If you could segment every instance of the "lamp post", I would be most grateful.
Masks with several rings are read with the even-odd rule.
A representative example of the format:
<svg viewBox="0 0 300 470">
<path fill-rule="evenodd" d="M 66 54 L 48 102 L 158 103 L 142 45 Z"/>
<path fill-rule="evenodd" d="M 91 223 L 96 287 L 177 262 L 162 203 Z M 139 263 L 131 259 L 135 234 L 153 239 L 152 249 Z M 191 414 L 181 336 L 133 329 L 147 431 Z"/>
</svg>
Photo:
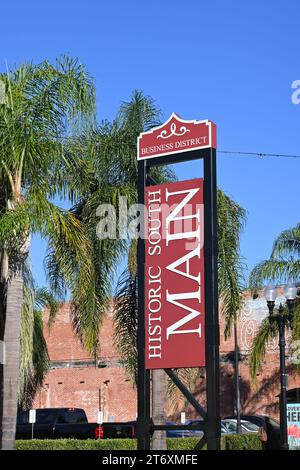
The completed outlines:
<svg viewBox="0 0 300 470">
<path fill-rule="evenodd" d="M 294 285 L 290 284 L 285 287 L 284 292 L 289 314 L 285 314 L 284 307 L 281 302 L 278 309 L 278 312 L 274 313 L 275 303 L 277 295 L 277 288 L 273 286 L 269 286 L 265 289 L 264 293 L 267 303 L 269 311 L 269 320 L 270 324 L 277 322 L 279 329 L 279 340 L 280 362 L 280 422 L 281 444 L 282 450 L 288 450 L 287 417 L 287 402 L 286 398 L 287 378 L 285 360 L 285 348 L 286 344 L 285 339 L 285 330 L 286 324 L 292 325 L 297 289 Z"/>
</svg>

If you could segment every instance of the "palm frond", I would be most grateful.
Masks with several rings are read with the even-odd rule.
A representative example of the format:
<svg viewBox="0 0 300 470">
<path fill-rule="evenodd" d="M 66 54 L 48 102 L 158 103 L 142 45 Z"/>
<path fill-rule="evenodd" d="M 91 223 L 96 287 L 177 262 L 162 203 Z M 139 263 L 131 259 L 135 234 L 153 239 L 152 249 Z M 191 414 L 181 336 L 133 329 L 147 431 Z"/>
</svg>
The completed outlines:
<svg viewBox="0 0 300 470">
<path fill-rule="evenodd" d="M 48 326 L 49 330 L 54 322 L 60 306 L 60 303 L 47 288 L 43 287 L 43 288 L 36 289 L 35 294 L 35 300 L 36 310 L 43 311 L 46 307 L 49 313 L 48 320 Z"/>
<path fill-rule="evenodd" d="M 257 373 L 262 369 L 262 363 L 266 353 L 267 347 L 271 340 L 275 338 L 278 334 L 278 323 L 276 322 L 270 323 L 268 319 L 263 320 L 253 340 L 251 347 L 249 362 L 250 371 L 251 377 L 255 384 L 255 382 Z"/>
<path fill-rule="evenodd" d="M 292 257 L 296 256 L 299 257 L 300 255 L 300 223 L 293 228 L 284 231 L 278 236 L 273 245 L 271 257 L 273 259 L 283 258 L 287 256 Z"/>
<path fill-rule="evenodd" d="M 167 394 L 171 413 L 174 413 L 178 412 L 183 401 L 185 409 L 189 403 L 182 394 L 172 380 L 169 379 L 167 383 Z M 182 368 L 176 370 L 176 373 L 182 383 L 193 393 L 200 380 L 201 370 L 197 368 Z"/>
<path fill-rule="evenodd" d="M 144 95 L 142 91 L 138 90 L 134 90 L 129 102 L 123 102 L 120 108 L 117 116 L 117 120 L 122 127 L 126 127 L 129 131 L 134 133 L 136 137 L 142 132 L 150 130 L 151 128 L 159 125 L 160 123 L 161 112 L 151 97 Z"/>
<path fill-rule="evenodd" d="M 281 282 L 285 283 L 290 282 L 298 283 L 300 276 L 300 261 L 299 257 L 300 253 L 300 223 L 293 228 L 283 231 L 275 240 L 270 258 L 261 262 L 256 265 L 250 274 L 249 282 L 251 289 L 261 289 L 266 283 L 271 282 L 276 284 Z"/>
<path fill-rule="evenodd" d="M 41 289 L 36 289 L 28 263 L 26 263 L 23 273 L 24 281 L 24 296 L 21 320 L 20 345 L 20 358 L 19 381 L 18 400 L 20 406 L 28 408 L 31 404 L 37 391 L 42 384 L 50 365 L 46 342 L 43 333 L 43 322 L 42 309 L 46 306 L 48 306 L 53 315 L 57 308 L 58 304 L 56 300 L 45 288 Z"/>
<path fill-rule="evenodd" d="M 289 259 L 275 259 L 271 258 L 261 262 L 254 267 L 250 274 L 249 281 L 249 285 L 251 289 L 258 289 L 262 288 L 264 284 L 268 282 L 272 282 L 276 283 L 283 282 L 296 282 L 299 280 L 300 270 L 300 260 Z"/>
<path fill-rule="evenodd" d="M 233 322 L 235 322 L 242 306 L 242 295 L 244 275 L 244 264 L 240 254 L 240 237 L 245 224 L 246 216 L 245 210 L 223 192 L 218 190 L 217 208 L 218 224 L 218 267 L 219 289 L 220 305 L 222 313 L 225 319 L 225 336 L 227 339 L 230 335 Z"/>
<path fill-rule="evenodd" d="M 134 383 L 136 379 L 137 353 L 136 338 L 137 340 L 137 279 L 136 275 L 132 275 L 129 270 L 125 270 L 118 282 L 116 293 L 116 298 L 114 306 L 114 322 L 115 326 L 114 335 L 114 343 L 120 355 L 126 370 Z"/>
</svg>

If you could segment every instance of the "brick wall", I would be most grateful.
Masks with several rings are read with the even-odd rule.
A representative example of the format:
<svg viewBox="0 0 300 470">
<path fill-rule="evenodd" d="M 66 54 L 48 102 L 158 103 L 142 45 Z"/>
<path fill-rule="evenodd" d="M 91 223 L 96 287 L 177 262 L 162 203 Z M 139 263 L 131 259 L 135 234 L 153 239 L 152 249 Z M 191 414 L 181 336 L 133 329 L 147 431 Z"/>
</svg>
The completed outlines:
<svg viewBox="0 0 300 470">
<path fill-rule="evenodd" d="M 135 419 L 136 413 L 136 394 L 121 365 L 112 341 L 113 323 L 110 308 L 101 328 L 100 339 L 100 355 L 98 359 L 102 366 L 100 368 L 84 349 L 79 340 L 75 337 L 70 320 L 70 307 L 67 302 L 62 307 L 50 332 L 48 330 L 46 313 L 44 331 L 52 366 L 45 380 L 42 388 L 36 396 L 34 406 L 39 407 L 80 407 L 86 411 L 89 421 L 96 421 L 100 401 L 101 407 L 104 411 L 104 417 L 106 421 L 111 416 L 122 421 Z"/>
<path fill-rule="evenodd" d="M 124 372 L 113 344 L 113 319 L 110 307 L 100 331 L 100 364 L 106 367 L 98 367 L 94 360 L 89 356 L 73 333 L 70 318 L 70 307 L 67 302 L 62 307 L 50 333 L 46 325 L 47 315 L 45 313 L 45 335 L 52 365 L 42 388 L 36 396 L 34 407 L 58 407 L 67 406 L 84 408 L 90 421 L 95 421 L 100 399 L 105 421 L 111 416 L 116 420 L 133 420 L 136 416 L 136 393 Z M 268 346 L 267 353 L 255 385 L 251 381 L 249 371 L 249 352 L 254 335 L 261 322 L 268 314 L 266 304 L 263 298 L 252 299 L 249 293 L 245 293 L 245 305 L 238 324 L 238 338 L 240 358 L 240 384 L 242 409 L 243 413 L 262 414 L 278 417 L 279 372 L 278 368 L 279 364 L 278 340 L 274 341 Z M 221 408 L 222 416 L 234 413 L 234 367 L 233 358 L 234 344 L 233 335 L 226 342 L 224 338 L 224 321 L 220 317 L 221 342 L 220 346 L 221 362 Z M 185 407 L 179 394 L 176 406 L 167 410 L 170 417 L 176 419 L 180 416 L 180 412 L 184 409 L 189 417 L 195 417 L 194 409 Z M 195 390 L 195 394 L 201 403 L 205 406 L 205 369 L 203 369 Z M 289 351 L 287 348 L 287 362 L 289 374 L 289 388 L 300 387 L 300 378 L 295 373 L 289 361 Z"/>
</svg>

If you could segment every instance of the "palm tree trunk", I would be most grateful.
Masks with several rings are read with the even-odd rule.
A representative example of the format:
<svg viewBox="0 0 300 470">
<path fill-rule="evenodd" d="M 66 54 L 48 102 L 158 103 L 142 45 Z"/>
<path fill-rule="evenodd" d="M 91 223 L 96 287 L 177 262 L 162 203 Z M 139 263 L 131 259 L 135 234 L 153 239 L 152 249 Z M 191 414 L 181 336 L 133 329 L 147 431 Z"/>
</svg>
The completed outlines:
<svg viewBox="0 0 300 470">
<path fill-rule="evenodd" d="M 167 399 L 166 395 L 167 391 L 167 376 L 164 370 L 152 370 L 152 414 L 153 420 L 155 424 L 166 424 L 166 403 Z M 152 442 L 152 450 L 166 450 L 166 431 L 155 431 L 153 435 Z"/>
<path fill-rule="evenodd" d="M 4 392 L 3 387 L 4 375 L 3 377 L 4 369 L 4 359 L 5 355 L 4 340 L 5 314 L 6 316 L 6 291 L 8 275 L 8 256 L 6 251 L 2 250 L 0 253 L 0 337 L 2 352 L 1 350 L 0 371 L 0 450 L 2 447 L 2 430 L 3 408 L 3 400 Z"/>
<path fill-rule="evenodd" d="M 6 288 L 8 276 L 8 255 L 5 249 L 3 249 L 0 253 L 0 340 L 4 341 L 4 335 L 5 315 L 5 298 Z"/>
<path fill-rule="evenodd" d="M 7 292 L 6 317 L 4 339 L 6 347 L 6 359 L 4 367 L 4 390 L 3 407 L 2 430 L 2 449 L 6 450 L 10 450 L 14 448 L 17 412 L 18 379 L 19 373 L 20 332 L 20 327 L 22 307 L 23 297 L 23 279 L 22 272 L 19 270 L 12 275 L 7 284 Z"/>
<path fill-rule="evenodd" d="M 30 238 L 30 233 L 24 240 L 20 240 L 19 251 L 16 256 L 15 262 L 10 267 L 10 259 L 4 250 L 1 266 L 1 279 L 4 278 L 6 285 L 6 294 L 4 332 L 5 358 L 5 363 L 3 367 L 3 401 L 1 435 L 1 450 L 10 450 L 14 449 L 17 416 L 18 398 L 18 390 L 20 355 L 20 334 L 21 318 L 23 302 L 23 266 L 29 252 Z M 22 202 L 21 191 L 21 175 L 17 172 L 14 178 L 15 184 L 13 198 L 7 201 L 7 208 L 14 209 L 16 201 Z"/>
</svg>

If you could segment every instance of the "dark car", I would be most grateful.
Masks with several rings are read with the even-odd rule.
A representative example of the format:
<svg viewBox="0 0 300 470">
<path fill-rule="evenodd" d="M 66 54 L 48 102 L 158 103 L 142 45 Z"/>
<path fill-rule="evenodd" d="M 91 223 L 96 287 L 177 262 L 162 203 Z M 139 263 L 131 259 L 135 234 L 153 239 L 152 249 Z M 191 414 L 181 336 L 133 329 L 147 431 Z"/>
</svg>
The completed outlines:
<svg viewBox="0 0 300 470">
<path fill-rule="evenodd" d="M 46 408 L 36 410 L 36 421 L 33 425 L 29 423 L 29 411 L 22 411 L 18 413 L 16 433 L 16 439 L 31 439 L 33 437 L 37 439 L 54 439 L 65 438 L 88 439 L 127 438 L 134 438 L 135 434 L 136 422 L 111 422 L 99 424 L 95 423 L 89 423 L 85 411 L 78 408 Z"/>
<path fill-rule="evenodd" d="M 167 425 L 173 425 L 175 429 L 169 430 L 167 430 L 167 437 L 174 438 L 182 438 L 193 437 L 197 437 L 201 438 L 204 434 L 202 430 L 198 429 L 191 430 L 185 429 L 176 429 L 177 424 L 173 422 L 166 422 Z M 203 424 L 203 420 L 189 420 L 184 424 L 189 425 L 201 425 Z"/>
<path fill-rule="evenodd" d="M 33 425 L 29 423 L 29 411 L 23 411 L 19 412 L 17 418 L 16 439 L 31 439 L 33 433 L 34 438 L 39 439 L 75 438 L 82 439 L 95 438 L 95 434 L 97 423 L 88 423 L 87 417 L 85 412 L 83 409 L 75 408 L 47 408 L 43 409 L 36 409 L 36 421 Z"/>
<path fill-rule="evenodd" d="M 237 432 L 237 419 L 223 419 L 221 422 L 221 433 L 224 434 L 236 434 Z M 260 427 L 256 424 L 252 422 L 241 419 L 241 432 L 244 433 L 257 433 L 259 428 Z"/>
<path fill-rule="evenodd" d="M 264 448 L 270 450 L 278 450 L 281 448 L 280 443 L 280 427 L 279 423 L 275 420 L 267 416 L 263 415 L 241 415 L 241 420 L 245 420 L 250 422 L 260 427 L 264 428 L 267 434 L 267 441 L 264 445 Z M 224 419 L 235 419 L 235 416 L 225 417 Z"/>
<path fill-rule="evenodd" d="M 199 429 L 200 430 L 197 429 L 193 430 L 186 431 L 188 432 L 188 436 L 185 437 L 197 437 L 201 438 L 204 434 L 203 430 Z M 187 424 L 194 425 L 199 425 L 199 427 L 203 426 L 203 420 L 191 420 L 187 421 Z"/>
<path fill-rule="evenodd" d="M 175 428 L 171 430 L 167 430 L 167 434 L 166 434 L 168 438 L 178 438 L 189 437 L 189 433 L 188 430 L 180 430 L 176 429 L 177 424 L 173 422 L 166 422 L 167 425 L 171 425 Z"/>
<path fill-rule="evenodd" d="M 96 438 L 104 439 L 125 438 L 136 438 L 136 421 L 131 421 L 129 422 L 112 422 L 102 423 L 96 430 Z"/>
</svg>

